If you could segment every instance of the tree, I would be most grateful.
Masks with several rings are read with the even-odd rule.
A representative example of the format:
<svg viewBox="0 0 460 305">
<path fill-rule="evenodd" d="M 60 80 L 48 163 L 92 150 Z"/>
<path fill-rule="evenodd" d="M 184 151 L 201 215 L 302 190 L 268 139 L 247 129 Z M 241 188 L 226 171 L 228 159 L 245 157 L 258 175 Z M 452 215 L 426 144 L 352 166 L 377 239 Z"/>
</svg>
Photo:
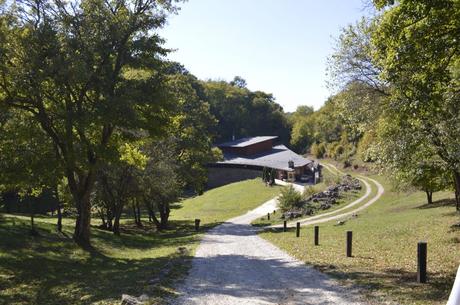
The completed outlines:
<svg viewBox="0 0 460 305">
<path fill-rule="evenodd" d="M 153 220 L 158 230 L 167 229 L 170 212 L 170 204 L 177 201 L 182 192 L 184 183 L 178 174 L 179 169 L 176 161 L 171 153 L 174 149 L 174 143 L 170 141 L 163 141 L 161 142 L 147 144 L 143 148 L 143 152 L 150 157 L 143 171 L 138 171 L 137 176 L 137 181 L 139 188 L 138 198 L 143 202 L 149 213 L 149 217 Z M 155 215 L 158 213 L 160 219 Z"/>
<path fill-rule="evenodd" d="M 43 131 L 37 127 L 37 123 L 30 119 L 30 115 L 12 109 L 3 112 L 3 118 L 0 124 L 0 191 L 10 191 L 21 195 L 23 203 L 27 203 L 31 219 L 31 232 L 35 234 L 34 221 L 34 214 L 38 209 L 37 204 L 42 204 L 38 197 L 50 190 L 56 190 L 58 184 L 63 175 L 63 171 L 57 161 L 56 152 L 53 148 L 52 143 Z M 60 232 L 61 227 L 58 219 L 58 229 Z M 57 199 L 57 193 L 53 194 Z"/>
<path fill-rule="evenodd" d="M 175 11 L 171 1 L 142 0 L 138 1 L 113 1 L 91 0 L 68 3 L 42 0 L 33 2 L 6 3 L 0 15 L 0 104 L 29 114 L 51 141 L 53 147 L 57 149 L 59 163 L 63 168 L 77 211 L 74 239 L 82 246 L 90 245 L 91 194 L 95 184 L 98 168 L 103 160 L 118 148 L 110 143 L 115 130 L 129 142 L 129 135 L 122 132 L 127 128 L 138 128 L 147 130 L 152 134 L 158 134 L 167 121 L 168 106 L 164 91 L 159 56 L 167 52 L 159 46 L 163 43 L 154 31 L 164 24 L 167 13 Z"/>
<path fill-rule="evenodd" d="M 235 86 L 241 88 L 245 88 L 247 87 L 247 83 L 246 80 L 239 76 L 235 76 L 233 80 L 230 83 L 230 85 Z"/>
<path fill-rule="evenodd" d="M 282 107 L 276 101 L 272 94 L 259 91 L 251 91 L 245 87 L 233 85 L 224 81 L 208 81 L 203 83 L 206 101 L 210 103 L 210 112 L 216 118 L 218 122 L 216 130 L 216 140 L 220 142 L 230 140 L 234 137 L 236 138 L 263 135 L 278 135 L 283 143 L 288 143 L 290 135 L 290 125 Z"/>
<path fill-rule="evenodd" d="M 451 185 L 452 181 L 451 172 L 447 171 L 443 165 L 444 164 L 438 164 L 435 162 L 430 163 L 423 163 L 419 164 L 417 169 L 412 172 L 411 179 L 411 184 L 417 188 L 425 192 L 427 196 L 427 203 L 432 205 L 433 201 L 432 196 L 434 192 L 435 192 L 447 189 Z"/>
<path fill-rule="evenodd" d="M 372 36 L 379 21 L 378 18 L 371 19 L 363 17 L 361 20 L 344 28 L 338 38 L 334 53 L 328 60 L 328 66 L 329 80 L 331 87 L 337 87 L 341 89 L 352 83 L 360 84 L 372 89 L 377 93 L 387 96 L 388 82 L 380 77 L 381 71 L 381 67 L 375 64 L 372 56 L 374 48 L 372 41 Z"/>
<path fill-rule="evenodd" d="M 400 145 L 412 148 L 397 150 L 403 155 L 398 158 L 404 158 L 415 151 L 426 150 L 435 154 L 454 175 L 457 198 L 457 208 L 460 208 L 459 198 L 460 188 L 460 143 L 458 139 L 460 135 L 460 52 L 458 46 L 460 27 L 460 8 L 455 1 L 427 1 L 403 0 L 394 5 L 392 1 L 374 1 L 377 7 L 384 10 L 377 26 L 372 35 L 372 42 L 375 47 L 372 53 L 374 63 L 381 70 L 380 77 L 392 85 L 386 109 L 386 119 L 404 127 L 404 135 L 400 141 Z"/>
<path fill-rule="evenodd" d="M 214 161 L 216 157 L 212 150 L 212 142 L 215 135 L 215 128 L 217 124 L 217 120 L 210 112 L 210 107 L 206 100 L 203 87 L 199 81 L 193 75 L 181 73 L 169 75 L 167 79 L 168 89 L 171 93 L 171 98 L 175 101 L 175 107 L 172 116 L 172 120 L 173 124 L 165 131 L 166 136 L 175 142 L 173 146 L 174 150 L 173 154 L 177 157 L 178 174 L 185 185 L 200 194 L 204 191 L 207 180 L 207 175 L 206 164 Z"/>
</svg>

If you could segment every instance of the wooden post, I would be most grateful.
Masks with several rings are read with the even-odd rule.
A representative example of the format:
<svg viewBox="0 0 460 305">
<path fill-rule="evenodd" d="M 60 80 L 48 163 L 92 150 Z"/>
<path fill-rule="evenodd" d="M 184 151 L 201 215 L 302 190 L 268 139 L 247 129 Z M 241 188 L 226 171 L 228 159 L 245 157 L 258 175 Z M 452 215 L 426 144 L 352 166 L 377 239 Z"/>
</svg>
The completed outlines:
<svg viewBox="0 0 460 305">
<path fill-rule="evenodd" d="M 297 222 L 296 229 L 296 237 L 300 237 L 300 222 Z"/>
<path fill-rule="evenodd" d="M 267 220 L 270 220 L 270 213 L 267 213 Z"/>
<path fill-rule="evenodd" d="M 195 219 L 195 231 L 199 231 L 200 221 L 200 219 Z"/>
<path fill-rule="evenodd" d="M 427 243 L 425 242 L 418 242 L 417 251 L 417 281 L 420 283 L 426 283 L 427 279 Z"/>
<path fill-rule="evenodd" d="M 347 231 L 347 241 L 346 245 L 347 243 L 346 249 L 347 257 L 352 257 L 352 231 Z"/>
<path fill-rule="evenodd" d="M 286 232 L 287 230 L 287 222 L 288 221 L 284 220 L 283 227 L 283 232 Z"/>
<path fill-rule="evenodd" d="M 314 229 L 314 243 L 316 246 L 319 245 L 319 226 L 315 226 Z"/>
<path fill-rule="evenodd" d="M 275 211 L 274 209 L 273 214 L 276 214 L 276 210 Z"/>
</svg>

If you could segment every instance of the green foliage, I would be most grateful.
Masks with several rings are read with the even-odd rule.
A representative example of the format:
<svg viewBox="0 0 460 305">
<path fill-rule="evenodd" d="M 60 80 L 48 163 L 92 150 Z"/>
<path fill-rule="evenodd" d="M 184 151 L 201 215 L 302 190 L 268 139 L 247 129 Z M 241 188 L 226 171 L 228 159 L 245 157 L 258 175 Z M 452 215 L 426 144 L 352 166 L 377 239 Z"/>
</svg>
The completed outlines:
<svg viewBox="0 0 460 305">
<path fill-rule="evenodd" d="M 314 186 L 310 186 L 305 188 L 303 194 L 302 194 L 304 198 L 307 198 L 317 193 L 318 191 L 316 187 Z"/>
<path fill-rule="evenodd" d="M 83 246 L 89 245 L 91 206 L 90 197 L 95 184 L 98 166 L 116 154 L 120 143 L 130 142 L 133 130 L 141 130 L 147 135 L 153 136 L 161 134 L 170 121 L 169 112 L 173 103 L 167 93 L 160 56 L 167 53 L 155 31 L 165 23 L 167 13 L 175 11 L 171 1 L 159 1 L 115 2 L 98 0 L 78 1 L 71 4 L 45 0 L 34 4 L 27 2 L 16 3 L 6 2 L 0 14 L 0 107 L 15 110 L 29 116 L 49 140 L 48 151 L 55 151 L 59 166 L 65 169 L 68 185 L 78 212 L 74 237 Z"/>
<path fill-rule="evenodd" d="M 340 157 L 344 154 L 345 150 L 344 146 L 340 144 L 337 144 L 334 149 L 333 154 L 333 158 L 336 159 L 340 158 Z"/>
<path fill-rule="evenodd" d="M 234 81 L 229 83 L 222 81 L 208 81 L 202 83 L 205 89 L 205 96 L 210 105 L 210 112 L 217 118 L 218 122 L 216 130 L 216 141 L 226 141 L 231 140 L 234 135 L 237 138 L 248 136 L 267 135 L 275 135 L 279 136 L 281 141 L 285 143 L 289 142 L 290 134 L 290 125 L 280 105 L 276 103 L 273 95 L 258 91 L 253 92 L 247 89 L 244 81 L 236 77 Z"/>
<path fill-rule="evenodd" d="M 366 162 L 369 162 L 374 161 L 377 155 L 377 149 L 374 144 L 376 143 L 375 134 L 375 132 L 371 131 L 367 131 L 369 132 L 365 132 L 363 136 L 359 142 L 358 145 L 357 153 L 360 159 Z"/>
<path fill-rule="evenodd" d="M 317 158 L 323 158 L 325 155 L 326 151 L 326 147 L 324 143 L 318 143 L 320 144 L 314 143 L 313 144 L 310 149 L 311 154 L 312 154 Z"/>
<path fill-rule="evenodd" d="M 458 47 L 458 37 L 460 14 L 460 7 L 456 1 L 420 1 L 406 0 L 385 8 L 375 30 L 372 34 L 374 49 L 372 53 L 374 64 L 382 71 L 380 77 L 391 84 L 391 91 L 380 120 L 379 129 L 380 145 L 385 148 L 379 156 L 384 161 L 390 163 L 393 168 L 407 172 L 403 164 L 408 159 L 415 168 L 419 165 L 412 161 L 414 155 L 422 155 L 426 159 L 442 160 L 445 166 L 454 173 L 457 193 L 460 193 L 460 142 L 456 139 L 460 138 L 460 102 L 459 98 L 460 86 L 458 70 L 458 62 L 460 58 L 460 51 Z M 388 1 L 378 1 L 379 7 L 384 7 Z M 393 148 L 386 146 L 388 142 L 392 142 Z"/>
<path fill-rule="evenodd" d="M 314 143 L 336 141 L 340 139 L 340 135 L 342 131 L 342 126 L 335 110 L 335 102 L 333 99 L 329 99 L 318 111 L 305 111 L 303 108 L 299 107 L 298 111 L 291 115 L 292 128 L 291 143 L 294 149 L 300 152 L 305 152 L 309 150 L 310 146 Z"/>
<path fill-rule="evenodd" d="M 283 188 L 279 197 L 278 198 L 279 205 L 278 205 L 281 210 L 281 211 L 285 212 L 291 209 L 301 207 L 302 203 L 302 194 L 301 194 L 295 190 L 295 188 L 291 185 L 290 185 Z"/>
</svg>

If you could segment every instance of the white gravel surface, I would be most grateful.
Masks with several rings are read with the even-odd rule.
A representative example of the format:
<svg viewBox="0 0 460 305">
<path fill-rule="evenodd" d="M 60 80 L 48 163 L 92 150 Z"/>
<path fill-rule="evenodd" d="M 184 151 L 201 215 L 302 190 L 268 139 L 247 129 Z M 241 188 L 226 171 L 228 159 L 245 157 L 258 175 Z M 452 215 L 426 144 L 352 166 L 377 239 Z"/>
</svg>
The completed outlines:
<svg viewBox="0 0 460 305">
<path fill-rule="evenodd" d="M 208 304 L 225 305 L 252 304 L 312 304 L 316 305 L 337 304 L 347 305 L 356 304 L 362 304 L 353 291 L 343 289 L 334 281 L 327 276 L 302 263 L 257 235 L 257 229 L 249 225 L 251 221 L 273 211 L 276 207 L 276 199 L 272 199 L 256 209 L 242 216 L 234 218 L 208 232 L 203 238 L 201 243 L 196 252 L 189 275 L 178 288 L 180 296 L 171 303 L 176 304 Z"/>
</svg>

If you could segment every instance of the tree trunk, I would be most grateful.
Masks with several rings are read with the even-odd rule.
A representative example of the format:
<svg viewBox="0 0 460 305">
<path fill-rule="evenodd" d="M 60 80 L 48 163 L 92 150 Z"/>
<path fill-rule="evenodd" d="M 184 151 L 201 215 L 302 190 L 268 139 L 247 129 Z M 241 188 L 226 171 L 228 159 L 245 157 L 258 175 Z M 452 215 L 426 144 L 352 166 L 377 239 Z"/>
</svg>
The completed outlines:
<svg viewBox="0 0 460 305">
<path fill-rule="evenodd" d="M 57 214 L 58 218 L 57 223 L 57 228 L 58 232 L 62 232 L 62 214 L 61 205 L 62 204 L 58 203 Z"/>
<path fill-rule="evenodd" d="M 456 209 L 458 212 L 460 209 L 460 172 L 459 172 L 456 170 L 454 170 L 454 177 L 455 191 Z"/>
<path fill-rule="evenodd" d="M 111 209 L 106 209 L 106 225 L 107 229 L 111 231 L 113 226 L 113 218 L 112 214 L 113 215 L 110 210 Z"/>
<path fill-rule="evenodd" d="M 160 225 L 162 229 L 167 229 L 168 222 L 170 211 L 169 204 L 165 203 L 165 204 L 158 204 L 160 216 Z"/>
<path fill-rule="evenodd" d="M 132 210 L 136 226 L 137 224 L 138 226 L 138 222 L 136 210 L 134 203 L 133 201 L 132 206 Z"/>
<path fill-rule="evenodd" d="M 36 235 L 37 233 L 36 229 L 35 231 L 34 216 L 35 210 L 35 206 L 30 198 L 28 198 L 29 203 L 30 215 L 30 221 L 31 227 L 30 234 L 32 235 Z"/>
<path fill-rule="evenodd" d="M 31 210 L 30 216 L 31 230 L 31 234 L 34 235 L 36 234 L 36 232 L 34 224 L 34 214 Z"/>
<path fill-rule="evenodd" d="M 161 223 L 157 218 L 154 213 L 150 213 L 150 217 L 151 215 L 152 220 L 156 227 L 158 231 L 162 231 L 162 228 Z"/>
<path fill-rule="evenodd" d="M 117 212 L 117 215 L 115 215 L 113 224 L 112 231 L 115 235 L 119 236 L 120 234 L 120 217 Z"/>
<path fill-rule="evenodd" d="M 77 206 L 77 216 L 75 228 L 74 233 L 74 239 L 77 244 L 83 247 L 90 247 L 90 232 L 91 212 L 91 208 L 89 192 L 87 191 L 85 195 L 77 197 L 81 198 L 76 198 Z"/>
<path fill-rule="evenodd" d="M 137 217 L 138 223 L 136 224 L 140 227 L 142 227 L 141 216 L 140 206 L 138 200 L 135 200 L 136 208 Z"/>
<path fill-rule="evenodd" d="M 58 204 L 57 207 L 57 218 L 58 216 L 57 223 L 57 228 L 58 232 L 62 232 L 62 207 L 58 190 L 58 185 L 56 184 L 55 183 L 54 188 L 55 196 Z"/>
<path fill-rule="evenodd" d="M 427 196 L 427 200 L 428 204 L 432 204 L 433 203 L 432 198 L 433 192 L 431 191 L 425 191 Z"/>
<path fill-rule="evenodd" d="M 77 244 L 84 248 L 90 248 L 90 242 L 91 208 L 90 196 L 95 183 L 95 177 L 94 170 L 90 169 L 86 175 L 80 175 L 77 183 L 74 172 L 70 168 L 67 172 L 67 179 L 69 187 L 77 209 L 77 215 L 73 238 Z"/>
<path fill-rule="evenodd" d="M 118 202 L 118 206 L 117 204 L 114 213 L 115 214 L 114 217 L 112 230 L 114 234 L 119 236 L 120 234 L 120 221 L 123 209 L 123 204 L 120 202 Z"/>
</svg>

